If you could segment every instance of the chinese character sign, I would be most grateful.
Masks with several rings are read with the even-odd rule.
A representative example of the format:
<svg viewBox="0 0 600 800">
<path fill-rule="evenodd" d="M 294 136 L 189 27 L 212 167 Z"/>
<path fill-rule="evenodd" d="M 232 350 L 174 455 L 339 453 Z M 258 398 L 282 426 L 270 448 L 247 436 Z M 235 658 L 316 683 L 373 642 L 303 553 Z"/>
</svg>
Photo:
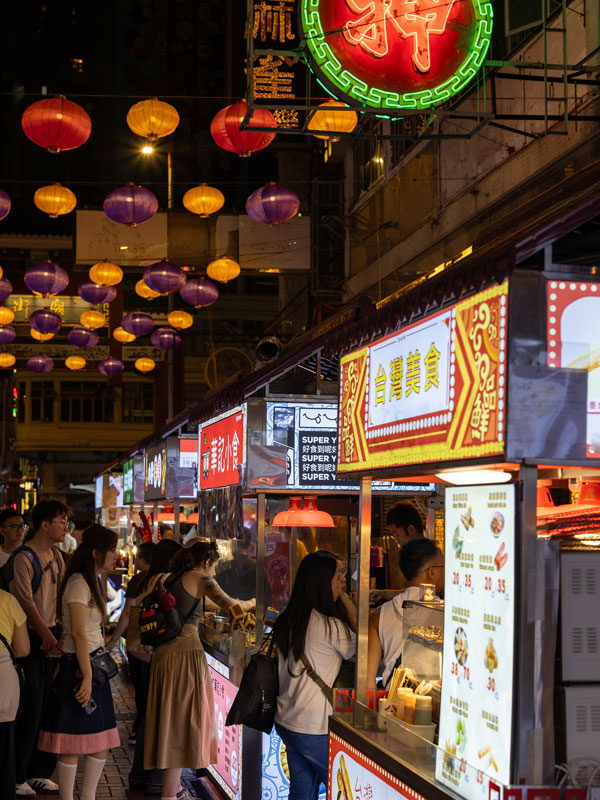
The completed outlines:
<svg viewBox="0 0 600 800">
<path fill-rule="evenodd" d="M 505 282 L 373 343 L 342 358 L 340 368 L 340 401 L 338 459 L 338 473 L 405 464 L 424 463 L 504 453 L 504 420 L 507 300 L 508 286 Z"/>
<path fill-rule="evenodd" d="M 155 448 L 150 448 L 146 451 L 145 458 L 145 500 L 161 499 L 165 498 L 166 489 L 167 467 L 167 456 L 165 444 Z"/>
<path fill-rule="evenodd" d="M 379 108 L 430 108 L 446 101 L 472 80 L 481 66 L 490 43 L 492 28 L 492 4 L 483 0 L 318 0 L 300 0 L 300 22 L 311 57 L 311 65 L 328 89 L 339 99 Z"/>
<path fill-rule="evenodd" d="M 240 484 L 240 468 L 245 464 L 246 442 L 246 405 L 233 410 L 222 416 L 200 426 L 199 434 L 200 486 L 202 490 Z"/>
</svg>

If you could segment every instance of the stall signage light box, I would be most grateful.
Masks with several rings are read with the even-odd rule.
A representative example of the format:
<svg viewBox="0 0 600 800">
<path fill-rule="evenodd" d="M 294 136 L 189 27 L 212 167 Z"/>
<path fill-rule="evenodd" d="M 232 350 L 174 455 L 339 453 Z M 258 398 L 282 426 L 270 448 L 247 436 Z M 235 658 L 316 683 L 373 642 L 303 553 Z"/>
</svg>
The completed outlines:
<svg viewBox="0 0 600 800">
<path fill-rule="evenodd" d="M 287 488 L 301 491 L 312 490 L 359 491 L 359 485 L 345 478 L 336 478 L 336 463 L 338 432 L 338 403 L 266 402 L 266 445 L 278 444 L 287 447 Z M 402 484 L 389 481 L 372 481 L 373 492 L 418 492 L 434 491 L 434 484 Z"/>
<path fill-rule="evenodd" d="M 445 589 L 442 688 L 440 714 L 439 747 L 436 751 L 436 779 L 469 800 L 487 800 L 491 781 L 509 785 L 512 781 L 511 754 L 513 731 L 515 628 L 516 554 L 515 540 L 516 484 L 497 484 L 447 488 L 445 502 Z"/>
<path fill-rule="evenodd" d="M 587 370 L 586 456 L 590 458 L 600 458 L 600 330 L 598 326 L 600 315 L 600 283 L 596 282 L 567 280 L 549 280 L 546 286 L 546 307 L 547 363 L 548 367 Z"/>
<path fill-rule="evenodd" d="M 183 499 L 196 498 L 198 490 L 198 441 L 196 437 L 184 438 L 179 437 L 178 442 L 178 457 L 175 465 L 170 456 L 168 460 L 167 477 L 167 494 L 169 498 L 179 497 Z"/>
<path fill-rule="evenodd" d="M 209 771 L 223 791 L 230 800 L 240 800 L 242 793 L 242 725 L 225 726 L 225 720 L 239 688 L 229 680 L 229 668 L 206 652 L 206 658 L 212 683 L 215 708 L 215 717 L 217 732 L 217 761 L 207 767 Z"/>
<path fill-rule="evenodd" d="M 247 408 L 246 403 L 200 425 L 199 432 L 200 490 L 237 485 L 240 483 L 240 472 L 239 467 L 244 467 L 246 462 Z"/>
<path fill-rule="evenodd" d="M 167 457 L 166 442 L 145 451 L 145 500 L 152 500 L 165 499 L 166 493 Z"/>
<path fill-rule="evenodd" d="M 447 101 L 459 92 L 472 80 L 482 65 L 490 44 L 492 31 L 492 4 L 483 0 L 429 0 L 417 3 L 406 0 L 300 0 L 300 22 L 302 34 L 310 53 L 310 65 L 329 93 L 351 105 L 362 105 L 389 111 L 429 109 Z"/>
<path fill-rule="evenodd" d="M 338 473 L 430 462 L 441 462 L 503 454 L 505 426 L 506 341 L 508 282 L 488 289 L 342 357 L 340 364 L 340 406 L 338 450 Z"/>
<path fill-rule="evenodd" d="M 134 469 L 133 459 L 129 459 L 123 463 L 123 500 L 124 504 L 130 504 L 133 500 Z"/>
</svg>

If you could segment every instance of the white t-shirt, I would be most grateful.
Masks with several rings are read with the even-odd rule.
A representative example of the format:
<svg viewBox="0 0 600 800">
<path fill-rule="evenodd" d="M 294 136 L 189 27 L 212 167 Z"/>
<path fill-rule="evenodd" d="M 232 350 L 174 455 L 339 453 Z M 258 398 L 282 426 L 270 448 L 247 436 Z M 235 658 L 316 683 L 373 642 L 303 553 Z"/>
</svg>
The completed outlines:
<svg viewBox="0 0 600 800">
<path fill-rule="evenodd" d="M 305 672 L 301 661 L 296 661 L 291 651 L 286 660 L 280 653 L 278 666 L 279 684 L 275 721 L 291 731 L 308 734 L 328 734 L 328 718 L 332 713 L 332 707 L 315 681 Z M 342 661 L 353 656 L 356 649 L 356 635 L 335 618 L 329 618 L 313 609 L 309 622 L 306 635 L 304 653 L 309 663 L 326 684 L 331 686 L 337 677 Z M 294 679 L 289 673 L 301 676 Z"/>
<path fill-rule="evenodd" d="M 0 567 L 4 566 L 7 562 L 10 557 L 10 554 L 7 554 L 1 547 L 0 549 Z"/>
<path fill-rule="evenodd" d="M 76 573 L 68 579 L 62 598 L 62 618 L 64 633 L 61 648 L 65 653 L 75 653 L 75 645 L 72 635 L 71 617 L 68 603 L 79 603 L 86 606 L 86 622 L 85 629 L 88 642 L 88 652 L 92 652 L 104 645 L 104 635 L 101 627 L 102 619 L 102 613 L 95 603 L 87 583 L 81 573 Z"/>
<path fill-rule="evenodd" d="M 391 600 L 381 605 L 379 619 L 379 637 L 382 648 L 382 660 L 385 666 L 382 676 L 383 685 L 386 686 L 392 669 L 402 650 L 403 638 L 403 600 L 419 600 L 420 587 L 411 586 L 397 595 Z"/>
</svg>

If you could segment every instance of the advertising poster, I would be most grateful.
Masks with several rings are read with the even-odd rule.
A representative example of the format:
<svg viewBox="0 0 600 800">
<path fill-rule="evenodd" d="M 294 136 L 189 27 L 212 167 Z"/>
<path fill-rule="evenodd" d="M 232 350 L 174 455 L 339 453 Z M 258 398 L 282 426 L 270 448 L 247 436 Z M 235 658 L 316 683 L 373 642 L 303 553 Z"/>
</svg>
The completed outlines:
<svg viewBox="0 0 600 800">
<path fill-rule="evenodd" d="M 201 490 L 237 485 L 241 482 L 239 467 L 245 466 L 246 442 L 246 405 L 231 410 L 200 425 L 199 430 L 199 446 L 200 486 Z"/>
<path fill-rule="evenodd" d="M 511 757 L 513 722 L 516 551 L 515 542 L 516 488 L 514 484 L 446 488 L 445 517 L 445 589 L 443 666 L 439 737 L 436 765 L 436 779 L 469 800 L 482 800 L 488 797 L 490 781 L 511 784 Z"/>
<path fill-rule="evenodd" d="M 242 762 L 242 726 L 234 725 L 229 727 L 224 724 L 229 710 L 237 693 L 237 688 L 222 672 L 228 672 L 228 668 L 208 654 L 206 654 L 213 689 L 218 742 L 218 755 L 216 763 L 207 768 L 230 800 L 240 800 L 241 796 Z"/>
<path fill-rule="evenodd" d="M 145 500 L 164 499 L 166 494 L 167 462 L 167 457 L 166 442 L 155 447 L 149 448 L 145 454 Z"/>
<path fill-rule="evenodd" d="M 329 741 L 328 798 L 341 798 L 341 800 L 400 800 L 405 797 L 409 800 L 425 800 L 422 796 L 406 785 L 350 744 L 334 733 L 330 732 Z"/>
<path fill-rule="evenodd" d="M 262 733 L 262 786 L 261 796 L 262 800 L 287 800 L 289 792 L 289 770 L 286 749 L 274 727 L 270 734 Z M 319 791 L 318 800 L 327 800 L 326 788 L 322 784 Z"/>
<path fill-rule="evenodd" d="M 507 313 L 508 282 L 504 282 L 374 342 L 340 359 L 340 405 L 337 473 L 418 463 L 438 462 L 504 453 Z"/>
</svg>

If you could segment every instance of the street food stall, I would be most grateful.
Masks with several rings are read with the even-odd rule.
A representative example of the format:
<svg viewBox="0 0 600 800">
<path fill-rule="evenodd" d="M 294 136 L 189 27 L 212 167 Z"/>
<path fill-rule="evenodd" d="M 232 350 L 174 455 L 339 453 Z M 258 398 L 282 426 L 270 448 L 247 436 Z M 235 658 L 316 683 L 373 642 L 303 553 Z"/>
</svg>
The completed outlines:
<svg viewBox="0 0 600 800">
<path fill-rule="evenodd" d="M 489 280 L 449 280 L 408 294 L 329 346 L 347 351 L 340 362 L 340 404 L 337 475 L 360 479 L 358 636 L 357 676 L 354 692 L 337 690 L 330 726 L 329 798 L 340 800 L 461 797 L 469 800 L 526 797 L 521 785 L 556 788 L 554 764 L 564 762 L 564 784 L 584 786 L 599 783 L 600 728 L 595 722 L 600 712 L 600 628 L 597 611 L 600 594 L 600 431 L 596 319 L 600 306 L 600 284 L 594 278 L 503 267 Z M 385 691 L 367 691 L 367 659 L 372 480 L 432 480 L 444 489 L 445 590 L 443 602 L 427 597 L 404 605 L 403 658 Z"/>
</svg>

